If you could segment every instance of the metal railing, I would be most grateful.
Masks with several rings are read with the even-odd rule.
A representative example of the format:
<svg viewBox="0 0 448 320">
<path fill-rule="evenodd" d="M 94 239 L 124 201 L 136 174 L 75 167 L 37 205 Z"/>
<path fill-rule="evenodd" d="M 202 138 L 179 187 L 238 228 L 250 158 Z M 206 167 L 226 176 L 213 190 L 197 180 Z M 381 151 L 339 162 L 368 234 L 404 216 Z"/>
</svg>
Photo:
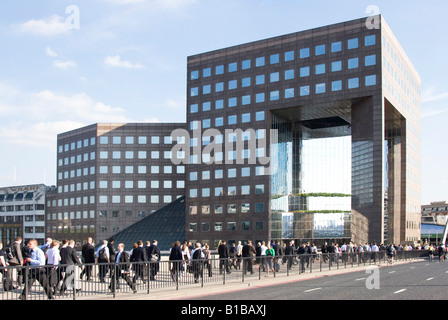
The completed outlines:
<svg viewBox="0 0 448 320">
<path fill-rule="evenodd" d="M 176 290 L 183 286 L 203 286 L 209 283 L 215 283 L 224 285 L 228 282 L 253 280 L 257 278 L 301 275 L 304 271 L 311 273 L 337 269 L 357 267 L 363 265 L 385 265 L 391 263 L 385 251 L 356 253 L 310 254 L 272 257 L 236 258 L 223 259 L 213 258 L 207 260 L 185 261 L 170 261 L 162 259 L 158 262 L 134 262 L 125 264 L 107 263 L 85 263 L 81 266 L 74 265 L 44 266 L 40 267 L 20 266 L 1 267 L 0 272 L 3 281 L 0 290 L 0 300 L 16 300 L 77 299 L 87 296 L 98 295 L 117 296 L 134 292 L 150 294 L 164 288 Z M 411 251 L 396 251 L 394 261 L 422 259 L 428 259 L 428 251 L 418 250 Z M 434 259 L 439 259 L 436 253 Z"/>
</svg>

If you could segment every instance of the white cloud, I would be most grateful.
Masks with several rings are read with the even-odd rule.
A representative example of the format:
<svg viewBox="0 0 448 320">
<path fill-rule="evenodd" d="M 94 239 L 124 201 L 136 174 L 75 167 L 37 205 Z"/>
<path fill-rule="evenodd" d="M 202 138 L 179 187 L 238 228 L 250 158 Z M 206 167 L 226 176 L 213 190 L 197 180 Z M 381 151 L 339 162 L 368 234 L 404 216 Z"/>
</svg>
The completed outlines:
<svg viewBox="0 0 448 320">
<path fill-rule="evenodd" d="M 46 18 L 38 20 L 33 19 L 14 27 L 20 33 L 28 33 L 37 35 L 48 36 L 52 36 L 64 34 L 67 34 L 69 30 L 66 25 L 65 21 L 62 16 L 54 15 L 53 16 Z"/>
<path fill-rule="evenodd" d="M 134 64 L 128 61 L 122 60 L 121 61 L 121 57 L 118 55 L 114 56 L 110 56 L 106 57 L 104 61 L 105 65 L 113 67 L 119 67 L 126 68 L 137 69 L 144 68 L 144 66 L 142 64 L 138 63 L 134 63 Z"/>
<path fill-rule="evenodd" d="M 66 69 L 75 67 L 78 65 L 75 62 L 71 61 L 69 61 L 55 60 L 53 63 L 54 66 L 61 69 Z"/>
<path fill-rule="evenodd" d="M 58 55 L 52 48 L 47 46 L 46 49 L 46 54 L 51 57 L 57 57 Z"/>
</svg>

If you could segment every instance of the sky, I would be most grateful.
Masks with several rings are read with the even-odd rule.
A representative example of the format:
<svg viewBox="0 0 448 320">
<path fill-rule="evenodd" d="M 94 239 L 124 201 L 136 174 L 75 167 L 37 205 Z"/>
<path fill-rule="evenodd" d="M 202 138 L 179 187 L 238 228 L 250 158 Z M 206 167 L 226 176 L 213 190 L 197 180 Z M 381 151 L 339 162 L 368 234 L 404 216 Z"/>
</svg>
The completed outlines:
<svg viewBox="0 0 448 320">
<path fill-rule="evenodd" d="M 0 187 L 41 183 L 56 185 L 56 148 L 57 134 L 95 123 L 150 122 L 186 122 L 186 69 L 188 56 L 217 49 L 368 16 L 373 13 L 369 6 L 376 5 L 419 73 L 422 81 L 422 205 L 435 201 L 448 201 L 448 73 L 447 42 L 448 20 L 445 16 L 448 11 L 448 2 L 444 0 L 421 1 L 343 0 L 337 1 L 271 0 L 25 0 L 0 2 Z"/>
</svg>

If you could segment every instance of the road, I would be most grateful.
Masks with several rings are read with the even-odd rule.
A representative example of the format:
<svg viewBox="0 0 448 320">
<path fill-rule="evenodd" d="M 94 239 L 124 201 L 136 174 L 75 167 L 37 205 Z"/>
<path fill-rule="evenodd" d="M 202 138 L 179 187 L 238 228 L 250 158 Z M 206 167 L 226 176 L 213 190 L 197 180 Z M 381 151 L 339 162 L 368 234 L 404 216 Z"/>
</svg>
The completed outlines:
<svg viewBox="0 0 448 320">
<path fill-rule="evenodd" d="M 254 300 L 371 300 L 448 300 L 448 262 L 433 262 L 423 261 L 378 268 L 374 266 L 370 271 L 352 272 L 320 277 L 310 280 L 292 281 L 278 285 L 251 288 L 222 294 L 207 295 L 202 297 L 195 297 L 195 300 L 237 300 L 241 301 Z"/>
</svg>

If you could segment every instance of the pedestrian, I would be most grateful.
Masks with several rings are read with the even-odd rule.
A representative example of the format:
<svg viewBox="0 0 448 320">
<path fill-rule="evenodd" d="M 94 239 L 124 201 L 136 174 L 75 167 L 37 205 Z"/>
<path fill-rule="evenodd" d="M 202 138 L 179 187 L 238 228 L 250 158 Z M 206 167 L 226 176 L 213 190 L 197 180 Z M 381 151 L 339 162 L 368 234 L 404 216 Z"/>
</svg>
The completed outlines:
<svg viewBox="0 0 448 320">
<path fill-rule="evenodd" d="M 131 280 L 130 275 L 130 258 L 128 253 L 124 249 L 125 247 L 123 243 L 119 243 L 117 247 L 117 252 L 116 252 L 114 269 L 113 273 L 112 282 L 110 286 L 111 291 L 115 293 L 115 290 L 119 288 L 119 282 L 120 278 L 124 279 L 127 284 L 135 294 L 137 292 L 135 282 Z"/>
<path fill-rule="evenodd" d="M 27 246 L 29 249 L 29 257 L 26 258 L 26 262 L 28 265 L 28 276 L 25 280 L 25 284 L 22 292 L 21 299 L 26 300 L 29 291 L 35 280 L 37 280 L 43 288 L 49 300 L 50 299 L 54 299 L 53 293 L 49 286 L 48 280 L 44 266 L 45 266 L 45 255 L 43 251 L 38 247 L 36 239 L 32 239 L 28 242 Z"/>
<path fill-rule="evenodd" d="M 67 287 L 72 287 L 77 292 L 81 291 L 78 281 L 79 274 L 78 273 L 78 266 L 81 268 L 82 264 L 78 257 L 74 248 L 75 244 L 74 240 L 70 240 L 67 245 L 65 249 L 61 253 L 61 264 L 65 266 L 65 274 L 60 292 L 61 295 L 65 293 Z"/>
<path fill-rule="evenodd" d="M 7 253 L 3 250 L 3 244 L 0 240 L 0 268 L 1 266 L 0 273 L 2 274 L 3 280 L 3 285 L 4 291 L 11 291 L 15 289 L 13 286 L 12 279 L 12 273 L 13 269 L 9 268 Z"/>
<path fill-rule="evenodd" d="M 265 241 L 262 241 L 260 248 L 260 262 L 263 269 L 263 272 L 265 272 L 265 259 L 267 247 Z"/>
<path fill-rule="evenodd" d="M 283 247 L 280 242 L 281 241 L 277 240 L 276 243 L 273 248 L 274 250 L 275 257 L 274 258 L 274 267 L 276 272 L 278 272 L 280 269 L 280 264 L 279 262 L 283 255 L 284 255 L 283 251 Z"/>
<path fill-rule="evenodd" d="M 57 286 L 61 279 L 59 277 L 58 265 L 60 264 L 61 258 L 59 248 L 60 244 L 58 240 L 52 240 L 50 247 L 46 252 L 47 260 L 47 276 L 49 283 L 50 289 L 53 290 L 53 294 L 57 294 Z"/>
<path fill-rule="evenodd" d="M 46 243 L 45 244 L 41 246 L 41 249 L 45 254 L 47 250 L 50 249 L 53 239 L 48 237 L 46 240 Z"/>
<path fill-rule="evenodd" d="M 236 269 L 241 269 L 242 250 L 243 246 L 242 247 L 241 241 L 238 241 L 238 244 L 236 248 Z"/>
<path fill-rule="evenodd" d="M 220 245 L 218 246 L 219 262 L 219 267 L 220 273 L 221 275 L 224 271 L 223 270 L 229 274 L 232 272 L 230 272 L 229 263 L 229 249 L 228 249 L 226 240 L 222 240 Z"/>
<path fill-rule="evenodd" d="M 204 255 L 204 266 L 207 268 L 209 277 L 212 277 L 212 269 L 211 258 L 211 254 L 208 243 L 206 243 L 205 242 L 203 251 Z"/>
<path fill-rule="evenodd" d="M 97 262 L 99 265 L 99 271 L 98 275 L 99 277 L 99 281 L 103 283 L 105 282 L 105 278 L 107 274 L 108 267 L 108 263 L 110 263 L 109 249 L 108 249 L 107 245 L 108 241 L 107 240 L 103 240 L 102 245 L 97 249 L 96 256 Z"/>
<path fill-rule="evenodd" d="M 190 267 L 190 255 L 191 249 L 188 241 L 184 240 L 181 248 L 182 252 L 182 268 L 180 271 L 179 276 L 182 277 L 183 273 L 184 272 L 188 271 L 188 270 Z"/>
<path fill-rule="evenodd" d="M 286 245 L 285 252 L 285 256 L 287 264 L 287 270 L 290 270 L 292 267 L 292 265 L 294 257 L 294 243 L 295 242 L 291 241 Z"/>
<path fill-rule="evenodd" d="M 181 246 L 179 241 L 177 241 L 172 244 L 172 247 L 170 251 L 169 259 L 171 266 L 171 276 L 173 280 L 174 281 L 178 281 L 180 274 L 182 265 L 182 261 L 183 257 Z"/>
<path fill-rule="evenodd" d="M 93 244 L 92 240 L 93 241 L 91 237 L 87 237 L 87 242 L 83 245 L 81 250 L 82 256 L 82 262 L 85 263 L 84 268 L 80 275 L 80 279 L 82 279 L 83 275 L 86 274 L 86 278 L 88 282 L 89 281 L 91 280 L 93 264 L 95 263 L 95 253 Z"/>
<path fill-rule="evenodd" d="M 244 245 L 242 250 L 243 264 L 243 272 L 245 275 L 248 271 L 252 274 L 254 273 L 253 270 L 252 266 L 254 257 L 256 253 L 256 251 L 253 245 L 251 240 L 248 240 L 247 244 Z"/>
<path fill-rule="evenodd" d="M 158 246 L 158 242 L 157 240 L 153 240 L 151 245 L 148 247 L 147 252 L 147 257 L 150 264 L 150 281 L 154 281 L 156 276 L 159 271 L 160 264 L 159 263 L 161 259 L 161 254 L 160 250 Z"/>
<path fill-rule="evenodd" d="M 264 260 L 266 272 L 266 277 L 269 277 L 269 272 L 271 269 L 274 274 L 275 274 L 274 263 L 275 252 L 273 248 L 271 248 L 271 244 L 269 243 L 268 243 L 266 248 Z"/>
<path fill-rule="evenodd" d="M 201 244 L 200 242 L 196 242 L 196 247 L 191 253 L 191 263 L 193 270 L 195 284 L 199 282 L 199 277 L 203 278 L 202 277 L 203 271 L 203 260 L 205 256 L 201 248 Z"/>
<path fill-rule="evenodd" d="M 305 243 L 301 243 L 303 244 L 297 248 L 297 252 L 299 260 L 300 260 L 301 266 L 301 271 L 299 272 L 304 273 L 305 271 L 305 266 L 307 251 L 306 245 Z"/>
<path fill-rule="evenodd" d="M 136 282 L 140 277 L 145 285 L 146 282 L 143 275 L 144 263 L 147 260 L 146 255 L 146 251 L 143 247 L 143 243 L 142 240 L 138 240 L 137 243 L 137 247 L 133 249 L 132 253 L 130 256 L 130 262 L 134 263 L 135 269 L 135 273 L 133 278 L 133 282 L 136 283 Z"/>
<path fill-rule="evenodd" d="M 107 246 L 109 250 L 109 259 L 111 263 L 110 266 L 109 265 L 110 273 L 110 277 L 112 277 L 113 269 L 114 271 L 114 266 L 112 263 L 115 262 L 116 258 L 115 260 L 116 255 L 114 247 L 114 238 L 109 238 L 107 245 Z"/>
</svg>

